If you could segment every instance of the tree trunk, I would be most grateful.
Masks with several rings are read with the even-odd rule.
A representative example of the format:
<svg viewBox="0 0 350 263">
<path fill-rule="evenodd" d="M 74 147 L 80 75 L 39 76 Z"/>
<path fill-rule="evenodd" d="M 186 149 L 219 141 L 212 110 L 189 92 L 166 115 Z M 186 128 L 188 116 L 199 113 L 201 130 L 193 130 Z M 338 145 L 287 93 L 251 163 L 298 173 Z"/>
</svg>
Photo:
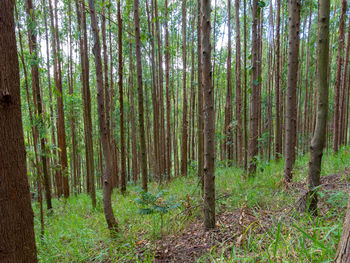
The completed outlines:
<svg viewBox="0 0 350 263">
<path fill-rule="evenodd" d="M 225 122 L 224 126 L 225 140 L 224 145 L 225 159 L 228 159 L 230 166 L 233 159 L 233 143 L 232 118 L 232 86 L 231 79 L 232 81 L 231 67 L 232 69 L 231 60 L 232 56 L 231 41 L 231 0 L 228 0 L 228 44 L 227 48 L 228 52 L 227 59 L 227 88 L 225 108 Z"/>
<path fill-rule="evenodd" d="M 94 175 L 93 141 L 92 132 L 91 105 L 91 96 L 89 84 L 89 71 L 88 52 L 87 39 L 86 20 L 86 16 L 84 10 L 85 5 L 83 1 L 81 4 L 78 0 L 76 0 L 77 18 L 78 23 L 79 39 L 79 43 L 81 66 L 82 69 L 81 74 L 82 90 L 83 110 L 84 132 L 85 151 L 86 167 L 87 189 L 91 197 L 93 207 L 96 207 L 95 180 Z"/>
<path fill-rule="evenodd" d="M 124 122 L 124 118 L 123 95 L 123 64 L 122 41 L 122 22 L 120 6 L 120 0 L 118 0 L 117 3 L 118 30 L 118 77 L 119 93 L 120 115 L 120 134 L 121 146 L 120 144 L 121 150 L 121 192 L 124 194 L 126 191 L 126 158 L 125 145 Z"/>
<path fill-rule="evenodd" d="M 169 88 L 170 84 L 170 62 L 169 41 L 168 19 L 168 0 L 165 0 L 165 65 L 166 71 L 165 75 L 166 81 L 166 108 L 167 130 L 167 142 L 166 153 L 167 157 L 166 172 L 168 179 L 170 178 L 171 170 L 172 170 L 171 159 L 172 144 L 171 141 L 171 104 Z"/>
<path fill-rule="evenodd" d="M 240 19 L 239 14 L 240 4 L 240 0 L 235 0 L 236 20 L 236 115 L 237 127 L 236 131 L 237 137 L 237 147 L 238 151 L 237 153 L 238 157 L 237 161 L 238 165 L 241 165 L 242 161 L 242 150 L 243 146 L 242 139 L 242 127 L 241 106 L 242 102 L 241 93 L 241 48 L 240 25 Z"/>
<path fill-rule="evenodd" d="M 202 58 L 201 41 L 201 1 L 198 1 L 197 20 L 197 28 L 198 40 L 197 53 L 198 59 L 197 57 L 198 69 L 198 109 L 197 113 L 198 117 L 198 169 L 198 176 L 201 182 L 201 186 L 203 191 L 204 183 L 203 179 L 204 165 L 204 133 L 203 128 L 204 130 L 203 109 L 203 92 L 202 75 L 201 56 Z"/>
<path fill-rule="evenodd" d="M 35 96 L 35 110 L 39 117 L 39 121 L 37 129 L 39 129 L 40 126 L 44 128 L 45 127 L 43 119 L 43 109 L 41 96 L 40 92 L 39 81 L 39 74 L 38 63 L 36 63 L 38 60 L 38 53 L 37 46 L 36 29 L 32 27 L 35 23 L 35 16 L 33 4 L 31 0 L 26 0 L 26 8 L 28 27 L 28 36 L 30 53 L 34 61 L 31 66 L 32 82 L 33 92 L 33 96 Z M 48 211 L 52 209 L 51 196 L 51 191 L 49 174 L 46 156 L 46 148 L 45 135 L 40 136 L 41 150 L 42 154 L 40 155 L 42 164 L 45 193 L 47 207 Z M 40 177 L 40 173 L 38 176 Z"/>
<path fill-rule="evenodd" d="M 250 134 L 248 150 L 249 150 L 249 176 L 253 176 L 256 171 L 256 161 L 257 163 L 256 157 L 258 153 L 258 104 L 257 106 L 258 100 L 258 82 L 259 84 L 258 75 L 258 48 L 259 48 L 257 27 L 258 19 L 258 0 L 253 0 L 252 11 L 253 18 L 252 31 L 252 51 L 251 49 L 252 57 L 252 65 L 251 88 L 251 95 L 250 126 Z"/>
<path fill-rule="evenodd" d="M 96 14 L 94 0 L 89 0 L 89 4 L 91 19 L 91 25 L 93 33 L 94 41 L 93 54 L 94 52 L 97 86 L 97 95 L 99 124 L 99 128 L 103 151 L 104 161 L 105 159 L 105 165 L 103 181 L 103 203 L 105 216 L 107 224 L 112 236 L 119 231 L 117 222 L 114 216 L 111 200 L 112 186 L 111 182 L 112 162 L 113 162 L 112 157 L 109 140 L 108 134 L 107 121 L 105 114 L 105 104 L 104 97 L 102 64 L 98 25 L 97 24 Z"/>
<path fill-rule="evenodd" d="M 317 86 L 318 90 L 317 103 L 317 115 L 316 126 L 310 148 L 310 157 L 308 177 L 308 196 L 310 200 L 309 211 L 317 215 L 317 193 L 315 188 L 320 185 L 320 175 L 323 150 L 326 139 L 326 132 L 328 109 L 328 84 L 329 80 L 328 76 L 329 58 L 329 24 L 330 0 L 320 0 L 319 5 L 318 32 L 317 66 Z"/>
<path fill-rule="evenodd" d="M 275 112 L 276 116 L 275 127 L 275 159 L 279 159 L 281 157 L 282 153 L 282 146 L 281 121 L 281 105 L 280 98 L 280 18 L 281 0 L 277 0 L 277 14 L 276 21 L 277 19 L 276 26 L 276 53 L 275 57 L 276 61 L 275 82 Z"/>
<path fill-rule="evenodd" d="M 333 149 L 336 153 L 339 149 L 339 145 L 340 121 L 341 123 L 340 116 L 340 97 L 341 79 L 341 75 L 343 62 L 343 58 L 342 54 L 344 47 L 345 31 L 344 33 L 345 21 L 345 17 L 347 6 L 347 0 L 342 0 L 341 9 L 341 13 L 339 21 L 339 35 L 338 44 L 337 63 L 337 67 L 335 83 L 335 90 L 334 101 L 335 99 L 334 108 L 333 131 Z"/>
<path fill-rule="evenodd" d="M 187 137 L 188 130 L 187 125 L 188 127 L 187 118 L 187 103 L 186 82 L 186 28 L 186 0 L 183 0 L 182 3 L 182 56 L 183 69 L 182 67 L 183 73 L 183 108 L 182 129 L 181 154 L 181 175 L 186 176 L 187 176 Z"/>
<path fill-rule="evenodd" d="M 288 76 L 286 96 L 287 96 L 286 105 L 286 136 L 285 159 L 285 163 L 284 180 L 287 182 L 291 182 L 293 175 L 293 167 L 295 160 L 296 134 L 297 111 L 296 90 L 298 72 L 299 50 L 299 42 L 300 14 L 301 6 L 300 1 L 290 0 L 288 1 L 289 13 L 289 27 L 288 60 Z"/>
<path fill-rule="evenodd" d="M 204 227 L 206 230 L 215 228 L 215 166 L 214 168 L 215 160 L 215 120 L 214 97 L 214 92 L 212 79 L 211 52 L 211 45 L 210 37 L 211 33 L 210 12 L 211 14 L 210 0 L 201 0 L 201 11 L 202 15 L 201 26 L 201 36 L 202 58 L 202 76 L 204 96 L 204 202 L 203 206 L 204 214 Z"/>
<path fill-rule="evenodd" d="M 146 147 L 145 134 L 144 121 L 143 98 L 142 75 L 141 53 L 140 32 L 139 6 L 139 0 L 134 0 L 134 11 L 135 33 L 136 55 L 137 71 L 137 75 L 138 97 L 138 106 L 139 128 L 140 137 L 141 151 L 141 159 L 142 181 L 142 186 L 143 190 L 147 192 L 147 164 Z"/>
<path fill-rule="evenodd" d="M 29 185 L 27 176 L 25 148 L 21 113 L 20 90 L 20 81 L 16 42 L 14 18 L 14 1 L 8 0 L 2 2 L 0 10 L 0 146 L 0 179 L 1 177 L 0 192 L 1 199 L 0 206 L 1 213 L 0 220 L 0 261 L 5 263 L 20 262 L 37 262 L 35 238 L 34 235 L 34 224 L 33 219 L 34 215 L 31 207 Z"/>
<path fill-rule="evenodd" d="M 346 263 L 350 262 L 350 255 L 349 251 L 350 247 L 350 197 L 348 203 L 348 208 L 346 213 L 345 220 L 343 226 L 343 233 L 340 240 L 334 262 L 337 263 Z"/>
</svg>

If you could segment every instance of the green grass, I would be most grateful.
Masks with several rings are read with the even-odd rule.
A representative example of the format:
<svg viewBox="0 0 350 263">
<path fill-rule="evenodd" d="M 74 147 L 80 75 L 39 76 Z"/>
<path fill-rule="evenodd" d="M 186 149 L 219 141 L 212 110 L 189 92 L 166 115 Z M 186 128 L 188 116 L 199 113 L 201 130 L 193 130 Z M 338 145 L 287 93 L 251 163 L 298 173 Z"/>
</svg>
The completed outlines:
<svg viewBox="0 0 350 263">
<path fill-rule="evenodd" d="M 66 201 L 57 199 L 53 200 L 54 214 L 50 217 L 45 216 L 45 236 L 40 240 L 40 225 L 38 204 L 33 204 L 35 215 L 35 228 L 37 240 L 39 262 L 152 262 L 154 256 L 151 251 L 146 249 L 142 257 L 138 258 L 137 250 L 147 242 L 151 248 L 155 240 L 160 238 L 160 216 L 156 214 L 148 215 L 142 215 L 138 214 L 139 205 L 133 201 L 138 197 L 137 187 L 129 185 L 126 197 L 118 193 L 114 193 L 112 198 L 113 206 L 121 231 L 119 237 L 115 240 L 111 239 L 106 225 L 102 207 L 102 191 L 97 191 L 98 207 L 94 210 L 88 195 L 82 194 L 76 197 L 72 196 Z M 215 262 L 332 262 L 341 233 L 347 198 L 347 193 L 339 191 L 328 193 L 328 201 L 334 208 L 327 214 L 316 218 L 294 212 L 288 221 L 275 216 L 268 231 L 261 234 L 253 234 L 252 229 L 246 229 L 244 241 L 240 247 L 230 246 L 225 249 L 214 248 L 211 253 L 202 256 L 197 262 L 205 262 L 209 260 Z M 250 179 L 245 179 L 244 172 L 241 168 L 224 168 L 218 163 L 216 170 L 216 186 L 218 199 L 226 193 L 228 197 L 219 199 L 217 203 L 217 211 L 228 211 L 243 207 L 251 208 L 258 213 L 263 210 L 276 211 L 287 207 L 292 208 L 299 196 L 291 194 L 283 189 L 283 160 L 278 162 L 260 163 L 257 175 Z M 191 167 L 190 176 L 177 178 L 171 181 L 168 185 L 158 186 L 154 183 L 150 184 L 150 191 L 156 193 L 163 189 L 168 190 L 165 199 L 173 195 L 180 204 L 179 208 L 174 209 L 165 215 L 163 231 L 166 234 L 177 233 L 185 228 L 190 222 L 200 219 L 201 213 L 198 180 L 194 172 L 195 166 Z M 322 168 L 322 175 L 328 175 L 343 171 L 350 162 L 349 148 L 342 148 L 337 155 L 330 153 L 324 156 Z M 308 155 L 296 160 L 294 181 L 304 181 L 307 175 L 308 165 Z M 185 207 L 192 207 L 191 215 L 185 211 Z"/>
</svg>

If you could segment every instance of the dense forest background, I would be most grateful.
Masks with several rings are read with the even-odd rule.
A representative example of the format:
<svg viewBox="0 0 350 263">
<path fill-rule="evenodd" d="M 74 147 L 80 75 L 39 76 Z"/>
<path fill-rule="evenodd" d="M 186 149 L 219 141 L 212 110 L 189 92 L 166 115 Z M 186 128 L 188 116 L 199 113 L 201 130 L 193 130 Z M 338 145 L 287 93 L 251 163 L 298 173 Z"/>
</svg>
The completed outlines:
<svg viewBox="0 0 350 263">
<path fill-rule="evenodd" d="M 256 260 L 263 250 L 269 251 L 263 261 L 320 262 L 334 257 L 341 234 L 342 216 L 346 210 L 350 131 L 349 116 L 349 88 L 350 8 L 347 0 L 260 1 L 234 0 L 221 1 L 151 0 L 19 0 L 12 6 L 19 65 L 20 96 L 27 171 L 33 208 L 38 251 L 42 262 L 112 262 L 144 260 L 174 263 L 164 254 L 158 256 L 159 237 L 164 246 L 176 247 L 175 241 L 162 238 L 173 231 L 183 231 L 190 222 L 204 221 L 204 232 L 231 223 L 242 227 L 231 239 L 225 231 L 220 238 L 230 240 L 241 250 L 237 255 Z M 59 234 L 62 228 L 89 231 L 95 227 L 84 225 L 91 216 L 91 224 L 99 225 L 83 251 L 81 241 L 71 241 L 84 233 Z M 299 233 L 289 236 L 296 240 L 304 238 L 308 252 L 294 250 L 296 255 L 288 253 L 288 232 L 290 228 Z M 301 219 L 286 219 L 285 213 L 289 206 L 307 215 Z M 267 232 L 272 235 L 263 242 L 249 243 L 248 233 L 254 237 Z M 331 180 L 332 189 L 322 189 L 326 183 L 320 179 L 320 173 Z M 78 250 L 69 256 L 60 255 L 67 245 Z M 189 256 L 180 262 L 194 262 L 202 253 Z M 113 239 L 124 239 L 113 245 L 106 245 L 109 233 Z M 217 245 L 218 236 L 207 240 L 208 248 Z M 85 252 L 93 249 L 102 253 L 84 256 Z M 81 217 L 68 219 L 70 212 Z M 257 219 L 265 222 L 252 226 Z M 322 151 L 325 155 L 321 170 Z M 224 251 L 221 257 L 230 258 Z M 107 234 L 103 214 L 109 230 Z M 5 10 L 0 19 L 5 21 Z M 323 227 L 325 232 L 316 232 Z"/>
</svg>

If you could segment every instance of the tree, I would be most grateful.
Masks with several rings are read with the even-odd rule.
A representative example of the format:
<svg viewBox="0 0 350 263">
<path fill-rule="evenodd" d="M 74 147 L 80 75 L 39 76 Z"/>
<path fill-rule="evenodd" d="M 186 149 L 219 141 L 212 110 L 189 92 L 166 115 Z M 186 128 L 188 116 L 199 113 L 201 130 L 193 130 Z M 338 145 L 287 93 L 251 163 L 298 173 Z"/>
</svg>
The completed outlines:
<svg viewBox="0 0 350 263">
<path fill-rule="evenodd" d="M 249 175 L 252 176 L 256 173 L 256 161 L 257 163 L 256 157 L 258 153 L 258 92 L 258 82 L 259 84 L 258 75 L 258 47 L 259 49 L 258 38 L 257 26 L 258 20 L 258 0 L 253 0 L 252 11 L 253 18 L 252 29 L 252 48 L 251 52 L 252 56 L 251 63 L 251 68 L 252 72 L 251 77 L 251 101 L 250 106 L 251 104 L 250 119 L 250 135 L 248 148 L 249 156 Z"/>
<path fill-rule="evenodd" d="M 350 261 L 350 255 L 349 251 L 350 245 L 350 200 L 349 198 L 348 205 L 348 206 L 343 227 L 343 232 L 339 243 L 334 262 L 337 263 L 346 263 Z"/>
<path fill-rule="evenodd" d="M 233 159 L 233 141 L 232 134 L 233 136 L 232 129 L 232 88 L 231 79 L 232 81 L 231 66 L 232 51 L 231 46 L 231 2 L 232 1 L 228 0 L 228 43 L 227 50 L 228 48 L 227 63 L 227 89 L 225 109 L 225 138 L 224 147 L 226 156 L 225 157 L 230 161 L 234 160 Z"/>
<path fill-rule="evenodd" d="M 187 103 L 186 82 L 186 56 L 186 4 L 186 0 L 183 0 L 182 3 L 182 52 L 183 74 L 183 109 L 182 130 L 182 134 L 181 155 L 181 174 L 185 176 L 187 176 L 187 140 L 188 134 L 187 136 L 188 131 L 187 114 Z"/>
<path fill-rule="evenodd" d="M 275 111 L 276 115 L 275 126 L 275 159 L 279 159 L 282 153 L 282 137 L 281 122 L 281 118 L 280 91 L 281 93 L 280 86 L 280 18 L 281 0 L 277 0 L 276 33 L 276 43 L 275 47 L 276 51 L 275 60 L 276 60 L 275 81 Z"/>
<path fill-rule="evenodd" d="M 139 6 L 139 0 L 134 0 L 134 12 L 135 34 L 136 56 L 137 72 L 137 76 L 138 98 L 138 109 L 139 129 L 141 149 L 141 161 L 142 183 L 142 187 L 145 192 L 147 192 L 147 166 L 146 143 L 145 138 L 144 117 L 143 94 L 142 79 L 142 75 L 141 52 L 140 29 Z"/>
<path fill-rule="evenodd" d="M 29 185 L 27 176 L 26 159 L 21 111 L 19 66 L 18 62 L 15 31 L 14 16 L 14 6 L 15 2 L 11 0 L 2 1 L 0 12 L 0 146 L 0 194 L 1 198 L 0 207 L 1 212 L 0 221 L 0 261 L 5 263 L 20 262 L 37 262 L 36 248 L 34 232 L 34 227 L 33 212 L 31 207 Z"/>
<path fill-rule="evenodd" d="M 85 7 L 85 3 L 76 0 L 77 18 L 78 23 L 79 41 L 79 45 L 81 68 L 82 91 L 83 105 L 84 136 L 85 147 L 87 190 L 91 197 L 93 207 L 96 207 L 95 179 L 94 174 L 94 160 L 93 156 L 94 152 L 93 147 L 92 124 L 91 111 L 91 94 L 89 84 L 89 71 L 88 50 L 87 39 L 86 20 L 86 16 L 84 11 Z"/>
<path fill-rule="evenodd" d="M 320 184 L 320 175 L 323 150 L 326 140 L 326 133 L 328 110 L 328 89 L 329 79 L 328 75 L 329 49 L 329 24 L 330 0 L 320 0 L 319 5 L 318 30 L 317 66 L 317 85 L 318 89 L 317 104 L 317 113 L 316 126 L 310 148 L 310 158 L 308 176 L 308 189 L 309 211 L 317 215 L 317 188 Z"/>
<path fill-rule="evenodd" d="M 108 227 L 113 237 L 118 230 L 119 232 L 117 222 L 114 216 L 111 200 L 112 187 L 111 180 L 111 176 L 113 164 L 112 156 L 110 146 L 108 134 L 107 129 L 107 122 L 105 108 L 104 93 L 101 52 L 101 48 L 100 44 L 99 33 L 97 22 L 94 0 L 89 0 L 89 4 L 91 19 L 91 25 L 93 33 L 94 40 L 94 44 L 93 51 L 95 59 L 95 65 L 97 85 L 98 118 L 100 135 L 102 144 L 104 161 L 105 161 L 105 165 L 103 181 L 103 200 L 104 212 Z"/>
<path fill-rule="evenodd" d="M 208 230 L 209 229 L 215 228 L 215 169 L 214 165 L 215 161 L 215 120 L 214 97 L 214 91 L 212 79 L 211 52 L 211 43 L 210 39 L 211 31 L 210 15 L 211 13 L 210 0 L 201 0 L 201 11 L 202 15 L 201 26 L 201 33 L 202 61 L 201 65 L 202 69 L 202 78 L 204 97 L 204 202 L 203 206 L 204 216 L 204 228 Z"/>
<path fill-rule="evenodd" d="M 237 126 L 236 130 L 237 136 L 237 141 L 236 145 L 238 150 L 237 154 L 238 156 L 237 162 L 239 166 L 241 164 L 242 156 L 242 149 L 243 145 L 242 138 L 242 127 L 241 106 L 242 102 L 241 93 L 241 48 L 240 25 L 240 19 L 239 15 L 240 5 L 240 0 L 235 0 L 236 22 L 236 77 L 236 114 Z"/>
<path fill-rule="evenodd" d="M 198 69 L 198 108 L 197 112 L 198 118 L 198 125 L 197 123 L 198 129 L 198 176 L 201 182 L 202 190 L 204 186 L 203 176 L 204 168 L 204 135 L 203 104 L 203 98 L 204 94 L 203 93 L 202 74 L 202 70 L 201 61 L 202 57 L 201 44 L 201 1 L 198 1 L 197 20 L 197 30 L 198 40 L 197 53 L 198 59 L 197 57 Z"/>
<path fill-rule="evenodd" d="M 39 131 L 40 127 L 45 128 L 42 103 L 40 87 L 39 86 L 39 80 L 38 57 L 37 42 L 36 33 L 35 16 L 33 4 L 31 0 L 26 0 L 26 7 L 28 26 L 28 36 L 30 53 L 33 59 L 33 62 L 31 66 L 32 79 L 33 95 L 35 95 L 35 109 L 39 119 L 36 129 Z M 41 148 L 41 158 L 45 191 L 47 208 L 48 210 L 52 209 L 50 180 L 46 156 L 47 155 L 45 138 L 45 134 L 39 133 Z M 36 172 L 40 175 L 39 171 Z"/>
<path fill-rule="evenodd" d="M 335 92 L 334 101 L 335 99 L 334 107 L 333 130 L 333 148 L 334 152 L 338 151 L 340 143 L 340 124 L 342 120 L 340 118 L 340 101 L 341 75 L 343 63 L 343 57 L 342 53 L 344 48 L 345 32 L 344 33 L 345 21 L 345 17 L 347 6 L 347 0 L 341 0 L 341 13 L 339 23 L 339 32 L 337 60 L 337 67 L 335 83 Z"/>
<path fill-rule="evenodd" d="M 286 182 L 290 182 L 292 178 L 293 167 L 295 160 L 296 134 L 297 114 L 297 102 L 296 89 L 298 72 L 299 56 L 299 43 L 300 13 L 301 5 L 299 0 L 288 0 L 289 15 L 288 34 L 289 35 L 288 52 L 288 71 L 287 90 L 286 94 L 287 98 L 286 103 L 286 136 L 285 159 L 285 167 L 284 178 Z"/>
<path fill-rule="evenodd" d="M 117 3 L 118 30 L 118 77 L 119 93 L 120 115 L 120 126 L 121 160 L 121 192 L 124 194 L 126 191 L 126 162 L 125 157 L 126 159 L 125 146 L 124 121 L 124 117 L 123 94 L 123 64 L 122 41 L 122 22 L 120 6 L 120 0 L 118 0 Z"/>
</svg>

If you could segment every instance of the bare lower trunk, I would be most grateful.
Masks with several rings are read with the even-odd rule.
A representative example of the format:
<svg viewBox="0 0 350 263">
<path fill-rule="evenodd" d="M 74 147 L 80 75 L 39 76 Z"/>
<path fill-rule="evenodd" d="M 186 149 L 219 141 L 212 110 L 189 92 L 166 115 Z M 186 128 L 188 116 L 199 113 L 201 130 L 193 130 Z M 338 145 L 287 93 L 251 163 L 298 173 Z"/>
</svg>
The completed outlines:
<svg viewBox="0 0 350 263">
<path fill-rule="evenodd" d="M 1 1 L 0 16 L 0 126 L 0 176 L 1 180 L 0 187 L 0 194 L 1 198 L 0 207 L 1 214 L 0 219 L 0 261 L 5 263 L 22 262 L 35 263 L 37 261 L 33 219 L 34 215 L 31 207 L 29 186 L 27 174 L 25 148 L 21 112 L 19 67 L 17 53 L 14 18 L 14 6 L 15 2 L 11 0 Z"/>
<path fill-rule="evenodd" d="M 211 52 L 210 34 L 211 30 L 210 15 L 211 11 L 210 4 L 210 0 L 201 0 L 201 6 L 202 14 L 201 27 L 202 65 L 202 76 L 204 96 L 204 202 L 203 206 L 204 216 L 204 225 L 205 229 L 210 229 L 215 228 L 215 166 L 214 168 L 215 160 L 215 120 L 214 97 L 214 92 L 212 79 Z"/>
<path fill-rule="evenodd" d="M 317 85 L 318 89 L 317 104 L 317 115 L 316 126 L 310 149 L 310 157 L 308 177 L 308 187 L 309 207 L 309 211 L 317 215 L 317 188 L 320 184 L 320 176 L 322 156 L 326 138 L 326 132 L 328 109 L 328 82 L 329 36 L 329 20 L 330 0 L 320 0 L 318 24 L 318 36 L 317 65 L 318 70 L 317 75 Z"/>
<path fill-rule="evenodd" d="M 97 23 L 95 7 L 94 0 L 89 0 L 89 4 L 91 19 L 91 25 L 93 33 L 94 41 L 93 54 L 94 52 L 97 86 L 98 115 L 99 128 L 102 145 L 104 160 L 105 162 L 103 182 L 103 200 L 104 212 L 108 227 L 113 237 L 118 230 L 119 232 L 117 222 L 114 216 L 111 200 L 112 187 L 111 180 L 111 175 L 113 166 L 112 161 L 113 163 L 108 134 L 107 121 L 105 114 L 105 108 L 103 78 L 102 66 L 101 51 L 99 36 L 99 32 Z"/>
<path fill-rule="evenodd" d="M 296 89 L 298 72 L 299 44 L 300 13 L 301 5 L 299 1 L 289 0 L 288 4 L 289 10 L 289 31 L 288 60 L 288 76 L 286 96 L 287 96 L 286 105 L 286 135 L 285 158 L 285 167 L 284 178 L 286 182 L 292 181 L 293 171 L 293 167 L 295 160 L 296 134 L 297 116 L 297 100 Z"/>
</svg>

